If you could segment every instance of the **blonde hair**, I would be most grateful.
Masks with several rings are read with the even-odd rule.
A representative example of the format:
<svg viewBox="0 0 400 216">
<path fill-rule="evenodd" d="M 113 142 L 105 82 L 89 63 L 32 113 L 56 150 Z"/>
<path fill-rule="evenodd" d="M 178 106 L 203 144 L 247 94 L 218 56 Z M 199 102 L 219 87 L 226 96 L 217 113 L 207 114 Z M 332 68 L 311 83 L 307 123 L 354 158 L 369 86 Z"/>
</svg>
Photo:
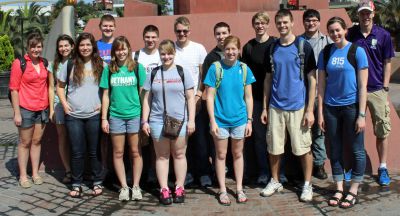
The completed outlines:
<svg viewBox="0 0 400 216">
<path fill-rule="evenodd" d="M 240 51 L 241 47 L 240 40 L 237 36 L 230 35 L 232 36 L 227 36 L 229 37 L 225 38 L 223 47 L 225 48 L 228 44 L 233 43 Z"/>
<path fill-rule="evenodd" d="M 259 19 L 265 21 L 268 25 L 270 21 L 269 14 L 265 11 L 260 11 L 258 12 L 254 15 L 253 14 L 252 20 L 252 24 L 254 24 L 256 19 Z"/>
<path fill-rule="evenodd" d="M 180 16 L 182 17 L 178 17 L 175 21 L 174 24 L 174 28 L 176 31 L 176 26 L 179 24 L 183 25 L 187 27 L 190 27 L 190 22 L 188 18 L 184 16 Z"/>
<path fill-rule="evenodd" d="M 172 40 L 166 39 L 167 40 L 163 40 L 159 45 L 159 49 L 158 47 L 160 53 L 163 52 L 170 54 L 175 54 L 176 51 L 174 42 Z"/>
</svg>

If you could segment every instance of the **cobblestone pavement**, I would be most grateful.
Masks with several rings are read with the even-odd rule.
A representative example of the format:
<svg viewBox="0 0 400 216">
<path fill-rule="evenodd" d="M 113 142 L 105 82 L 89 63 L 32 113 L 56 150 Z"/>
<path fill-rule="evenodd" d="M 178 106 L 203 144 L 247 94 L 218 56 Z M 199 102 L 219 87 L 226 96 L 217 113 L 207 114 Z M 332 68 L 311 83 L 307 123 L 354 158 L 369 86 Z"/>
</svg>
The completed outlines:
<svg viewBox="0 0 400 216">
<path fill-rule="evenodd" d="M 295 215 L 400 215 L 400 175 L 392 175 L 392 183 L 389 187 L 381 188 L 376 182 L 374 177 L 367 176 L 360 189 L 360 203 L 351 209 L 345 210 L 328 206 L 326 201 L 334 190 L 331 180 L 313 180 L 314 192 L 314 200 L 310 203 L 302 203 L 297 200 L 300 193 L 299 182 L 292 182 L 286 186 L 282 193 L 276 194 L 271 197 L 266 198 L 259 196 L 262 186 L 252 184 L 246 185 L 245 190 L 249 198 L 248 204 L 238 204 L 234 202 L 228 207 L 219 205 L 215 197 L 218 187 L 204 188 L 195 187 L 187 189 L 187 196 L 185 204 L 175 204 L 166 207 L 158 204 L 158 191 L 154 188 L 144 190 L 144 199 L 138 202 L 133 201 L 125 202 L 118 201 L 118 189 L 106 188 L 103 196 L 91 197 L 91 190 L 85 185 L 83 198 L 77 199 L 70 198 L 67 194 L 69 190 L 67 185 L 61 183 L 62 174 L 49 171 L 41 174 L 46 182 L 42 185 L 34 186 L 28 189 L 22 189 L 18 184 L 17 157 L 17 132 L 9 117 L 10 111 L 8 101 L 0 100 L 0 215 L 171 215 L 175 216 L 180 215 L 238 215 L 242 216 L 249 215 L 282 215 L 286 216 Z M 229 196 L 234 201 L 234 182 L 228 178 L 228 188 L 232 189 Z"/>
</svg>

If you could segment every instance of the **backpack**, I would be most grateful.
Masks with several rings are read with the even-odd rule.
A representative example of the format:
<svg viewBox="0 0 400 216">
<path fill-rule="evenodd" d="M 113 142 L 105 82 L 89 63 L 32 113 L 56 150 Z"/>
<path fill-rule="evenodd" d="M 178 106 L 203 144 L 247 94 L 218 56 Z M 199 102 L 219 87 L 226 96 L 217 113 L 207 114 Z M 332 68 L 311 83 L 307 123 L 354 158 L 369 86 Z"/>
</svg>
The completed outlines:
<svg viewBox="0 0 400 216">
<path fill-rule="evenodd" d="M 158 66 L 154 68 L 151 72 L 150 82 L 150 86 L 152 86 L 154 79 L 157 73 L 161 66 Z M 184 74 L 182 66 L 178 65 L 176 65 L 177 70 L 180 77 L 182 81 L 182 82 L 184 86 Z"/>
<path fill-rule="evenodd" d="M 26 69 L 27 63 L 24 57 L 25 56 L 21 56 L 17 58 L 20 62 L 20 68 L 22 73 L 21 77 L 22 77 Z M 47 70 L 48 64 L 48 60 L 45 58 L 40 57 L 43 61 L 45 67 Z M 8 94 L 8 98 L 11 104 L 12 104 L 11 91 L 9 90 Z"/>
<path fill-rule="evenodd" d="M 214 88 L 218 89 L 221 83 L 223 78 L 224 71 L 223 69 L 220 61 L 216 61 L 212 64 L 215 66 L 216 70 L 216 87 Z M 240 61 L 240 66 L 243 72 L 243 89 L 246 85 L 247 73 L 247 65 L 245 63 L 241 62 Z"/>
<path fill-rule="evenodd" d="M 348 51 L 347 55 L 347 59 L 351 65 L 352 65 L 355 70 L 356 74 L 357 73 L 357 69 L 356 52 L 358 47 L 359 46 L 354 43 L 352 43 Z M 333 45 L 334 44 L 330 44 L 326 45 L 323 51 L 324 69 L 325 67 L 326 76 L 328 76 L 328 74 L 326 70 L 326 68 L 328 64 L 329 59 L 331 55 L 331 49 Z"/>
<path fill-rule="evenodd" d="M 140 50 L 138 50 L 134 52 L 134 59 L 137 63 L 138 61 L 138 59 L 140 54 Z"/>
<path fill-rule="evenodd" d="M 305 40 L 301 38 L 297 37 L 296 38 L 294 42 L 297 48 L 299 57 L 300 59 L 300 79 L 303 80 L 304 80 L 304 73 L 305 57 L 304 46 Z M 269 52 L 270 58 L 271 69 L 272 75 L 275 71 L 273 59 L 274 50 L 276 45 L 279 41 L 279 39 L 276 40 L 276 41 L 271 44 Z M 305 80 L 307 80 L 306 78 Z"/>
</svg>

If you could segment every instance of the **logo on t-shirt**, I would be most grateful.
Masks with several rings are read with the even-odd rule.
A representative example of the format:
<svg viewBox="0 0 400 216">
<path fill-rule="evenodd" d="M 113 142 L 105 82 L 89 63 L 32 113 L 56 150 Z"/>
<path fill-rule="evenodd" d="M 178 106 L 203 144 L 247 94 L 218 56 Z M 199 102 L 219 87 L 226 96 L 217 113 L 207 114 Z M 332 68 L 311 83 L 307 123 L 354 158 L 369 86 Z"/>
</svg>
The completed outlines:
<svg viewBox="0 0 400 216">
<path fill-rule="evenodd" d="M 331 63 L 334 67 L 339 68 L 343 68 L 344 66 L 345 58 L 343 57 L 333 57 Z"/>
<path fill-rule="evenodd" d="M 376 49 L 377 41 L 378 43 L 377 39 L 372 39 L 371 42 L 371 47 L 372 49 Z"/>
<path fill-rule="evenodd" d="M 131 86 L 136 85 L 136 81 L 135 77 L 111 77 L 111 86 L 115 87 L 118 86 Z"/>
<path fill-rule="evenodd" d="M 153 63 L 149 64 L 146 68 L 146 74 L 150 74 L 152 70 L 158 66 L 158 63 Z"/>
</svg>

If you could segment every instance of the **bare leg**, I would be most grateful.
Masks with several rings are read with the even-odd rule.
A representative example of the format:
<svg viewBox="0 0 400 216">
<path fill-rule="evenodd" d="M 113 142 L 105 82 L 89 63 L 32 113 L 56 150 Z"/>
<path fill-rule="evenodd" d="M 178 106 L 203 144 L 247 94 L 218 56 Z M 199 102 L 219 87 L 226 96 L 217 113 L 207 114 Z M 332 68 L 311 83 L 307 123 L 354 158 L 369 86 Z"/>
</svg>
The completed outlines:
<svg viewBox="0 0 400 216">
<path fill-rule="evenodd" d="M 168 175 L 169 169 L 170 149 L 170 140 L 166 138 L 162 138 L 159 140 L 153 139 L 154 147 L 156 155 L 156 172 L 158 180 L 159 183 L 161 188 L 168 188 Z"/>
<path fill-rule="evenodd" d="M 41 144 L 40 142 L 46 125 L 44 124 L 35 124 L 34 126 L 34 130 L 32 138 L 31 146 L 30 150 L 30 154 L 32 169 L 32 177 L 34 177 L 34 178 L 39 176 L 38 174 L 40 159 L 41 148 Z"/>
<path fill-rule="evenodd" d="M 143 168 L 143 162 L 141 149 L 139 146 L 139 137 L 138 133 L 127 134 L 130 147 L 131 158 L 132 164 L 133 182 L 133 186 L 139 186 L 141 176 Z"/>
<path fill-rule="evenodd" d="M 19 136 L 20 142 L 18 146 L 18 164 L 19 166 L 20 182 L 28 180 L 27 171 L 27 167 L 29 156 L 30 149 L 32 141 L 32 138 L 34 130 L 34 126 L 33 126 L 29 128 L 18 128 L 19 132 Z"/>
<path fill-rule="evenodd" d="M 214 136 L 214 141 L 216 153 L 215 165 L 216 173 L 220 189 L 221 192 L 226 192 L 225 179 L 225 173 L 226 157 L 228 145 L 228 139 L 219 139 L 215 137 Z"/>
<path fill-rule="evenodd" d="M 306 181 L 310 182 L 311 180 L 313 164 L 313 158 L 312 153 L 310 150 L 309 152 L 301 156 L 300 155 L 303 171 L 304 177 L 304 181 Z"/>
<path fill-rule="evenodd" d="M 186 154 L 187 142 L 187 138 L 186 136 L 184 137 L 179 137 L 175 140 L 171 141 L 171 151 L 174 163 L 174 170 L 176 178 L 176 186 L 180 186 L 183 187 L 184 185 L 185 178 L 187 173 L 187 163 Z"/>
<path fill-rule="evenodd" d="M 388 142 L 387 138 L 376 138 L 376 146 L 378 154 L 380 164 L 381 163 L 386 163 L 387 161 Z"/>
<path fill-rule="evenodd" d="M 120 182 L 122 188 L 127 187 L 126 177 L 125 168 L 123 160 L 124 151 L 125 139 L 125 134 L 111 134 L 111 139 L 113 147 L 113 160 L 115 172 Z"/>
<path fill-rule="evenodd" d="M 272 177 L 275 181 L 279 182 L 279 170 L 281 158 L 281 155 L 275 155 L 269 154 L 269 158 L 271 171 Z"/>
<path fill-rule="evenodd" d="M 243 153 L 244 139 L 232 139 L 232 147 L 231 149 L 233 157 L 233 163 L 234 167 L 237 191 L 239 191 L 243 190 L 243 185 L 242 185 L 244 166 Z"/>
</svg>

